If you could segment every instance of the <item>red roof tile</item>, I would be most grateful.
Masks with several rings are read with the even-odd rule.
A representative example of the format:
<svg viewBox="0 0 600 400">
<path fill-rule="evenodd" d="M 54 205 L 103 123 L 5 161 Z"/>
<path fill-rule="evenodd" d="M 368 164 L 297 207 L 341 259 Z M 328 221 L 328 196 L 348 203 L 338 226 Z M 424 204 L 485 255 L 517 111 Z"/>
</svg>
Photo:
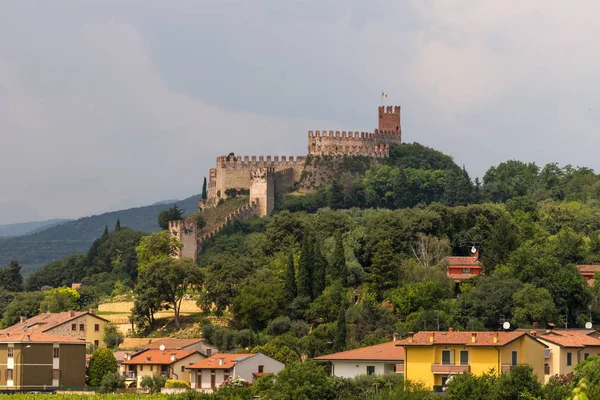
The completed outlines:
<svg viewBox="0 0 600 400">
<path fill-rule="evenodd" d="M 5 332 L 0 332 L 0 342 L 5 343 L 26 343 L 30 342 L 35 343 L 64 343 L 87 344 L 84 340 L 68 337 L 54 335 L 45 333 L 39 330 L 29 330 L 27 331 Z"/>
<path fill-rule="evenodd" d="M 456 344 L 457 345 L 464 345 L 469 347 L 488 346 L 503 346 L 523 336 L 528 336 L 536 340 L 525 332 L 516 331 L 510 332 L 498 332 L 484 331 L 472 332 L 468 331 L 460 332 L 454 332 L 422 331 L 413 335 L 412 343 L 409 338 L 396 343 L 402 346 L 421 346 L 444 345 Z M 471 341 L 473 333 L 475 336 L 475 342 Z M 429 341 L 432 334 L 434 338 L 433 342 Z M 497 342 L 494 342 L 495 335 L 497 335 Z"/>
<path fill-rule="evenodd" d="M 94 314 L 92 314 L 87 311 L 82 311 L 80 312 L 71 312 L 49 313 L 43 313 L 28 319 L 24 322 L 21 322 L 4 329 L 4 332 L 9 332 L 22 331 L 26 327 L 30 328 L 38 325 L 42 331 L 47 331 L 53 328 L 68 322 L 72 320 L 87 314 L 104 321 L 108 322 L 108 321 Z"/>
<path fill-rule="evenodd" d="M 454 256 L 446 257 L 446 261 L 450 267 L 457 266 L 481 266 L 481 265 L 478 259 L 478 258 L 477 254 L 476 256 Z"/>
<path fill-rule="evenodd" d="M 586 273 L 591 273 L 600 272 L 600 265 L 576 265 L 576 267 L 581 273 L 588 272 Z"/>
<path fill-rule="evenodd" d="M 581 348 L 589 346 L 600 346 L 600 339 L 592 336 L 585 331 L 552 331 L 539 336 L 539 340 L 545 340 L 549 342 L 554 343 L 562 347 L 576 347 Z"/>
<path fill-rule="evenodd" d="M 382 344 L 360 348 L 342 352 L 316 357 L 315 360 L 359 360 L 382 361 L 397 361 L 404 360 L 404 348 L 402 347 L 396 346 L 397 342 L 389 342 Z"/>
<path fill-rule="evenodd" d="M 147 344 L 143 346 L 143 348 L 150 349 L 158 349 L 162 345 L 164 345 L 166 349 L 182 349 L 186 347 L 190 346 L 203 341 L 205 339 L 188 339 L 166 338 L 162 338 L 157 340 L 153 340 Z"/>
<path fill-rule="evenodd" d="M 232 354 L 220 353 L 198 362 L 194 364 L 187 367 L 189 369 L 229 369 L 233 367 L 236 363 L 251 357 L 255 356 L 255 354 Z M 221 366 L 220 364 L 220 359 L 223 359 Z"/>
<path fill-rule="evenodd" d="M 129 360 L 123 361 L 123 365 L 154 365 L 159 364 L 163 365 L 167 364 L 171 364 L 182 359 L 200 352 L 193 350 L 167 350 L 163 351 L 159 350 L 147 350 L 138 354 Z M 175 357 L 175 361 L 174 362 L 171 358 L 174 353 Z"/>
</svg>

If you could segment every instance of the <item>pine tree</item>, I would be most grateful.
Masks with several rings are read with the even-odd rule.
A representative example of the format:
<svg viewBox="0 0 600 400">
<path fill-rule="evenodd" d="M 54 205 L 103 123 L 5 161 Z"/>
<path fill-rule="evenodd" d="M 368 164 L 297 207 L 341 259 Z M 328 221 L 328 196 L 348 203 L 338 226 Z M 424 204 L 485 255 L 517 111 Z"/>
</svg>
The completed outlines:
<svg viewBox="0 0 600 400">
<path fill-rule="evenodd" d="M 334 279 L 341 279 L 343 285 L 346 286 L 347 284 L 347 272 L 345 254 L 342 235 L 341 231 L 337 231 L 335 235 L 335 247 L 333 256 L 332 267 L 332 274 Z"/>
<path fill-rule="evenodd" d="M 299 296 L 311 298 L 312 293 L 312 275 L 313 253 L 313 248 L 310 234 L 305 233 L 303 240 L 298 268 L 297 291 Z"/>
<path fill-rule="evenodd" d="M 285 293 L 286 299 L 290 304 L 297 295 L 297 290 L 295 274 L 295 269 L 293 253 L 291 249 L 288 256 L 288 260 L 285 277 Z"/>
<path fill-rule="evenodd" d="M 202 189 L 202 193 L 201 198 L 204 200 L 208 199 L 207 198 L 207 181 L 206 177 L 204 177 Z"/>
<path fill-rule="evenodd" d="M 121 230 L 121 226 L 120 219 L 117 219 L 117 221 L 115 225 L 115 231 L 119 231 Z"/>
<path fill-rule="evenodd" d="M 327 262 L 325 258 L 322 253 L 320 243 L 315 239 L 314 248 L 314 256 L 312 278 L 312 298 L 315 299 L 319 297 L 323 292 L 326 286 L 326 278 Z"/>
<path fill-rule="evenodd" d="M 368 281 L 372 284 L 378 301 L 382 301 L 384 292 L 397 286 L 399 273 L 398 266 L 393 253 L 392 245 L 390 240 L 385 240 L 378 243 L 375 254 L 373 258 L 371 266 L 369 269 Z"/>
<path fill-rule="evenodd" d="M 108 230 L 107 226 L 105 224 L 105 229 L 103 233 L 102 238 L 103 238 L 107 237 L 109 233 Z"/>
<path fill-rule="evenodd" d="M 333 343 L 333 351 L 336 352 L 344 351 L 346 346 L 347 335 L 346 316 L 346 305 L 342 304 L 339 311 L 338 316 L 336 323 L 335 337 Z"/>
</svg>

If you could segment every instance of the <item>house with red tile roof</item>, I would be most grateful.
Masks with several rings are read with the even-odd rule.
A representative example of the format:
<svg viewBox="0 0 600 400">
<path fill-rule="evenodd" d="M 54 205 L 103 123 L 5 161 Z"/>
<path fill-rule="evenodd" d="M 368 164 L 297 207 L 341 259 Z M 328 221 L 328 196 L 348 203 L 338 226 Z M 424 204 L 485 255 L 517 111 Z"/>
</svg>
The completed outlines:
<svg viewBox="0 0 600 400">
<path fill-rule="evenodd" d="M 190 383 L 190 374 L 187 367 L 206 358 L 206 357 L 196 350 L 185 350 L 149 349 L 130 356 L 121 364 L 125 369 L 126 384 L 130 387 L 140 387 L 141 380 L 145 376 L 161 375 L 167 377 L 167 379 L 181 380 Z"/>
<path fill-rule="evenodd" d="M 559 374 L 568 374 L 572 372 L 575 365 L 591 356 L 595 356 L 600 355 L 600 339 L 595 331 L 567 330 L 551 330 L 538 336 L 538 340 L 545 344 L 548 348 L 545 355 L 545 380 L 548 381 L 550 377 Z"/>
<path fill-rule="evenodd" d="M 202 354 L 208 357 L 219 352 L 216 347 L 209 344 L 203 339 L 183 339 L 166 337 L 164 338 L 126 338 L 119 346 L 119 350 L 132 350 L 136 352 L 142 351 L 148 349 L 159 349 L 162 345 L 168 350 L 197 350 Z"/>
<path fill-rule="evenodd" d="M 515 331 L 511 332 L 471 331 L 455 332 L 451 327 L 447 332 L 433 331 L 422 331 L 415 334 L 409 333 L 409 337 L 395 344 L 404 347 L 404 374 L 406 379 L 417 382 L 421 382 L 434 390 L 441 390 L 452 375 L 467 372 L 478 375 L 494 370 L 496 374 L 510 371 L 513 366 L 520 364 L 529 364 L 540 382 L 544 382 L 544 350 L 546 346 L 535 337 L 526 332 Z"/>
<path fill-rule="evenodd" d="M 396 341 L 392 341 L 385 343 L 316 357 L 315 360 L 329 362 L 331 366 L 331 374 L 335 376 L 347 378 L 353 378 L 359 375 L 365 375 L 391 373 L 395 372 L 400 373 L 404 373 L 404 348 L 400 346 L 396 346 Z"/>
<path fill-rule="evenodd" d="M 593 286 L 594 282 L 594 275 L 596 272 L 600 272 L 600 265 L 576 265 L 575 267 L 579 270 L 580 274 L 586 279 L 589 285 L 589 286 Z"/>
<path fill-rule="evenodd" d="M 468 256 L 451 256 L 444 258 L 448 265 L 447 270 L 447 276 L 459 284 L 461 281 L 483 274 L 483 266 L 479 260 L 479 253 L 473 246 L 472 251 L 472 255 Z"/>
<path fill-rule="evenodd" d="M 284 364 L 276 360 L 261 353 L 251 354 L 233 354 L 219 353 L 187 367 L 191 372 L 191 387 L 196 390 L 211 391 L 221 386 L 231 378 L 240 378 L 251 384 L 260 374 L 271 373 L 276 374 L 285 368 Z"/>
</svg>

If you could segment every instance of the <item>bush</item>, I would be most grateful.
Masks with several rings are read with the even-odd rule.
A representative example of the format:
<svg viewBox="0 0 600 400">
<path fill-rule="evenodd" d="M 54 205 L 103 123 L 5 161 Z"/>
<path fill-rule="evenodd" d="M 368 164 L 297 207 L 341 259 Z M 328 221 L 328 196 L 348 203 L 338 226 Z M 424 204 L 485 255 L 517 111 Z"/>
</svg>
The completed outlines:
<svg viewBox="0 0 600 400">
<path fill-rule="evenodd" d="M 113 393 L 116 389 L 125 387 L 125 379 L 122 375 L 117 372 L 108 372 L 101 380 L 100 389 L 102 393 Z"/>
<path fill-rule="evenodd" d="M 187 382 L 179 380 L 167 380 L 164 387 L 167 388 L 181 388 L 190 389 L 190 385 Z"/>
<path fill-rule="evenodd" d="M 269 322 L 266 329 L 268 334 L 277 336 L 281 335 L 290 331 L 291 327 L 291 319 L 287 316 L 281 316 L 274 319 Z"/>
<path fill-rule="evenodd" d="M 292 321 L 290 327 L 290 332 L 295 336 L 298 338 L 305 337 L 303 336 L 309 335 L 308 334 L 310 330 L 309 326 L 307 322 L 303 320 L 295 320 L 297 321 Z"/>
<path fill-rule="evenodd" d="M 111 350 L 107 348 L 100 348 L 95 351 L 91 357 L 87 373 L 89 386 L 100 386 L 105 375 L 112 372 L 117 372 L 118 368 L 117 362 Z"/>
<path fill-rule="evenodd" d="M 154 375 L 152 376 L 144 376 L 141 381 L 140 386 L 144 388 L 149 388 L 151 393 L 159 393 L 163 387 L 165 387 L 166 382 L 167 378 L 161 375 Z"/>
<path fill-rule="evenodd" d="M 111 323 L 106 326 L 104 332 L 103 340 L 107 347 L 114 349 L 118 347 L 120 343 L 122 343 L 124 339 L 124 335 L 119 331 L 117 326 Z"/>
</svg>

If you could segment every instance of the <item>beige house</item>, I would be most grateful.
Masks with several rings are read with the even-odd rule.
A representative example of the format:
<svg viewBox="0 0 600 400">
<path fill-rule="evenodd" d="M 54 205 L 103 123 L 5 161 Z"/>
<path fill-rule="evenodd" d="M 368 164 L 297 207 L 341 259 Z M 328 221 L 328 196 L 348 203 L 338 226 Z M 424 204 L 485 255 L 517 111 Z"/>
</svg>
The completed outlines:
<svg viewBox="0 0 600 400">
<path fill-rule="evenodd" d="M 187 367 L 206 358 L 206 357 L 196 350 L 162 350 L 150 349 L 128 356 L 128 359 L 122 362 L 122 366 L 126 380 L 126 384 L 130 387 L 140 387 L 141 380 L 144 376 L 163 375 L 168 379 L 181 380 L 190 383 L 190 372 L 185 368 Z"/>
<path fill-rule="evenodd" d="M 55 390 L 61 387 L 84 386 L 85 382 L 86 343 L 81 340 L 44 333 L 37 329 L 28 329 L 28 330 L 11 333 L 4 332 L 0 334 L 0 390 L 30 390 L 34 391 Z"/>
<path fill-rule="evenodd" d="M 166 338 L 126 338 L 119 346 L 119 350 L 129 350 L 135 353 L 150 349 L 160 349 L 162 345 L 167 350 L 196 350 L 208 357 L 219 352 L 216 347 L 209 344 L 203 339 L 186 339 L 170 338 Z"/>
<path fill-rule="evenodd" d="M 548 347 L 545 352 L 545 381 L 547 382 L 552 376 L 557 375 L 568 374 L 572 372 L 575 365 L 591 356 L 595 356 L 600 355 L 600 339 L 593 336 L 594 331 L 562 330 L 553 330 L 539 336 L 536 338 Z"/>
<path fill-rule="evenodd" d="M 271 373 L 276 374 L 285 368 L 284 364 L 261 353 L 253 354 L 230 354 L 220 353 L 187 367 L 191 372 L 191 385 L 192 389 L 210 391 L 221 386 L 230 378 L 238 377 L 249 383 L 253 383 L 255 379 L 262 374 L 267 373 Z"/>
<path fill-rule="evenodd" d="M 0 332 L 11 333 L 21 332 L 25 329 L 35 329 L 48 334 L 78 339 L 97 346 L 104 346 L 103 342 L 104 330 L 109 321 L 96 315 L 92 312 L 85 311 L 81 312 L 69 311 L 70 312 L 52 313 L 43 313 L 28 319 L 22 319 L 20 323 L 14 325 Z"/>
</svg>

